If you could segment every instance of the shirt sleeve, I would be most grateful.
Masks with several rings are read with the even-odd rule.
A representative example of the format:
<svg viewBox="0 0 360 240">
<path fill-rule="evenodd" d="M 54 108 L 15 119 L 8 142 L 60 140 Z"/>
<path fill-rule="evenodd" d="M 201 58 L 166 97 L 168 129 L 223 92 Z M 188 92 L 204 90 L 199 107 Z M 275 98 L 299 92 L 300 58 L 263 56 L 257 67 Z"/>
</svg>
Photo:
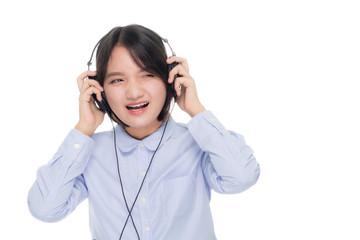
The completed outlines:
<svg viewBox="0 0 360 240">
<path fill-rule="evenodd" d="M 218 120 L 209 110 L 196 115 L 189 123 L 188 128 L 191 134 L 200 147 L 205 153 L 202 162 L 203 171 L 206 179 L 211 188 L 220 193 L 238 193 L 244 191 L 256 183 L 260 174 L 260 168 L 254 156 L 251 148 L 246 145 L 244 138 L 240 135 L 231 131 L 227 131 L 223 125 Z"/>
<path fill-rule="evenodd" d="M 74 210 L 78 204 L 86 198 L 88 194 L 86 185 L 82 174 L 86 167 L 95 145 L 95 141 L 91 138 L 81 133 L 80 131 L 73 129 L 67 136 L 56 153 L 51 161 L 46 165 L 38 169 L 37 174 L 37 178 L 30 190 L 28 194 L 28 206 L 33 216 L 43 221 L 50 222 L 61 220 Z"/>
</svg>

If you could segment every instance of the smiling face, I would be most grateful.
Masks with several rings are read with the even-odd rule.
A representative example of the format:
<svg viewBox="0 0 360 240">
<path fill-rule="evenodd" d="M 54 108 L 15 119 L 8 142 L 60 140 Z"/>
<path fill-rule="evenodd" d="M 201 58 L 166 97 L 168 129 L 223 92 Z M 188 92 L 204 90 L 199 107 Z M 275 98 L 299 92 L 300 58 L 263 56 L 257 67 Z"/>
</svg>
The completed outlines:
<svg viewBox="0 0 360 240">
<path fill-rule="evenodd" d="M 140 68 L 133 59 L 126 48 L 117 44 L 113 50 L 108 63 L 106 74 L 104 81 L 104 88 L 108 102 L 112 110 L 122 122 L 128 125 L 125 129 L 130 135 L 136 138 L 141 139 L 156 131 L 161 126 L 161 122 L 157 118 L 163 107 L 166 99 L 166 90 L 165 83 L 158 77 Z"/>
</svg>

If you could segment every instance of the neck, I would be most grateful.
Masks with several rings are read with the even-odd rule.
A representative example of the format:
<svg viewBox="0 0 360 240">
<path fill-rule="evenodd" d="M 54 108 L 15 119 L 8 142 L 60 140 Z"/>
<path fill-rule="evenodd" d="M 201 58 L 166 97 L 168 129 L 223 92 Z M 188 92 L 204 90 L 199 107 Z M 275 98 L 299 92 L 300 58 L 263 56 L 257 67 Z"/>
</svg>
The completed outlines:
<svg viewBox="0 0 360 240">
<path fill-rule="evenodd" d="M 151 126 L 139 127 L 140 128 L 130 127 L 125 127 L 124 130 L 132 137 L 138 140 L 142 140 L 150 135 L 160 128 L 163 122 L 161 121 L 155 121 Z"/>
</svg>

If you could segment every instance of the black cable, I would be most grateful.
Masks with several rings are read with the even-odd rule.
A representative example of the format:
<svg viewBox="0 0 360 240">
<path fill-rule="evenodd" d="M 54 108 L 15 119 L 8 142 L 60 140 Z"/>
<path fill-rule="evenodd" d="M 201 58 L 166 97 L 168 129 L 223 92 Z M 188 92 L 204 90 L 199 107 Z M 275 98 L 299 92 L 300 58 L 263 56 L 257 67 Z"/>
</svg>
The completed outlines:
<svg viewBox="0 0 360 240">
<path fill-rule="evenodd" d="M 122 194 L 126 207 L 128 211 L 128 220 L 129 216 L 130 216 L 135 230 L 138 238 L 140 240 L 139 234 L 130 211 L 129 208 L 125 195 L 120 172 L 119 162 L 118 157 L 116 145 L 116 134 L 114 125 L 112 119 L 111 122 L 113 127 L 114 145 L 115 154 L 117 162 L 117 169 L 120 183 L 121 187 Z M 125 224 L 126 226 L 127 222 L 127 220 Z"/>
<path fill-rule="evenodd" d="M 169 118 L 168 118 L 165 124 L 163 132 L 160 140 L 158 145 L 153 154 L 143 179 L 136 196 L 132 205 L 130 209 L 129 209 L 127 201 L 125 195 L 120 172 L 119 162 L 116 145 L 116 134 L 114 124 L 113 126 L 114 140 L 115 154 L 117 162 L 117 166 L 119 179 L 121 187 L 123 198 L 125 202 L 128 211 L 128 215 L 125 222 L 120 235 L 119 240 L 121 240 L 122 236 L 127 225 L 127 223 L 130 217 L 131 219 L 134 227 L 138 238 L 140 240 L 139 234 L 134 222 L 133 218 L 131 214 L 139 195 L 141 191 L 145 180 L 153 161 L 154 157 L 160 146 L 162 141 L 168 124 Z M 113 125 L 113 121 L 111 119 L 111 121 Z"/>
<path fill-rule="evenodd" d="M 169 119 L 167 119 L 161 138 L 157 147 L 153 154 L 148 167 L 145 173 L 144 177 L 137 194 L 131 208 L 128 216 L 123 227 L 119 240 L 120 240 L 127 224 L 129 217 L 133 218 L 132 217 L 131 213 L 134 207 L 138 197 L 142 188 L 146 177 L 152 164 L 154 157 L 156 153 L 159 148 L 161 143 L 164 136 L 165 130 L 166 130 Z"/>
</svg>

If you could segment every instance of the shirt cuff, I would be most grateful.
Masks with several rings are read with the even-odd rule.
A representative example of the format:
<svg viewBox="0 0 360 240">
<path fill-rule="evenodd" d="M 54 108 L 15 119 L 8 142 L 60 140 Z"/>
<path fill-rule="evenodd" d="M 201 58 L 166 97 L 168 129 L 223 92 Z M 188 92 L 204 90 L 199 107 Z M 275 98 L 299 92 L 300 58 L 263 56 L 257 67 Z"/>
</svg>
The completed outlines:
<svg viewBox="0 0 360 240">
<path fill-rule="evenodd" d="M 95 146 L 95 141 L 90 137 L 75 129 L 72 129 L 66 137 L 62 144 L 61 145 L 57 153 L 57 155 L 61 155 L 66 156 L 66 160 L 70 163 L 76 161 L 74 162 L 80 161 L 84 159 L 84 155 L 91 154 Z"/>
<path fill-rule="evenodd" d="M 53 201 L 58 195 L 60 190 L 66 185 L 63 185 L 72 181 L 82 173 L 86 167 L 95 146 L 95 141 L 90 137 L 84 134 L 77 130 L 72 129 L 68 134 L 60 146 L 57 152 L 54 156 L 52 160 L 45 166 L 39 169 L 38 174 L 38 178 L 44 179 L 46 180 L 43 187 L 45 189 L 49 189 L 49 193 L 47 197 L 47 201 Z M 46 187 L 46 181 L 50 185 Z"/>
<path fill-rule="evenodd" d="M 194 138 L 201 148 L 208 138 L 209 137 L 214 134 L 217 133 L 224 135 L 227 133 L 226 129 L 219 121 L 211 111 L 206 110 L 206 111 L 200 113 L 195 116 L 190 120 L 188 124 L 188 128 L 191 134 Z"/>
</svg>

